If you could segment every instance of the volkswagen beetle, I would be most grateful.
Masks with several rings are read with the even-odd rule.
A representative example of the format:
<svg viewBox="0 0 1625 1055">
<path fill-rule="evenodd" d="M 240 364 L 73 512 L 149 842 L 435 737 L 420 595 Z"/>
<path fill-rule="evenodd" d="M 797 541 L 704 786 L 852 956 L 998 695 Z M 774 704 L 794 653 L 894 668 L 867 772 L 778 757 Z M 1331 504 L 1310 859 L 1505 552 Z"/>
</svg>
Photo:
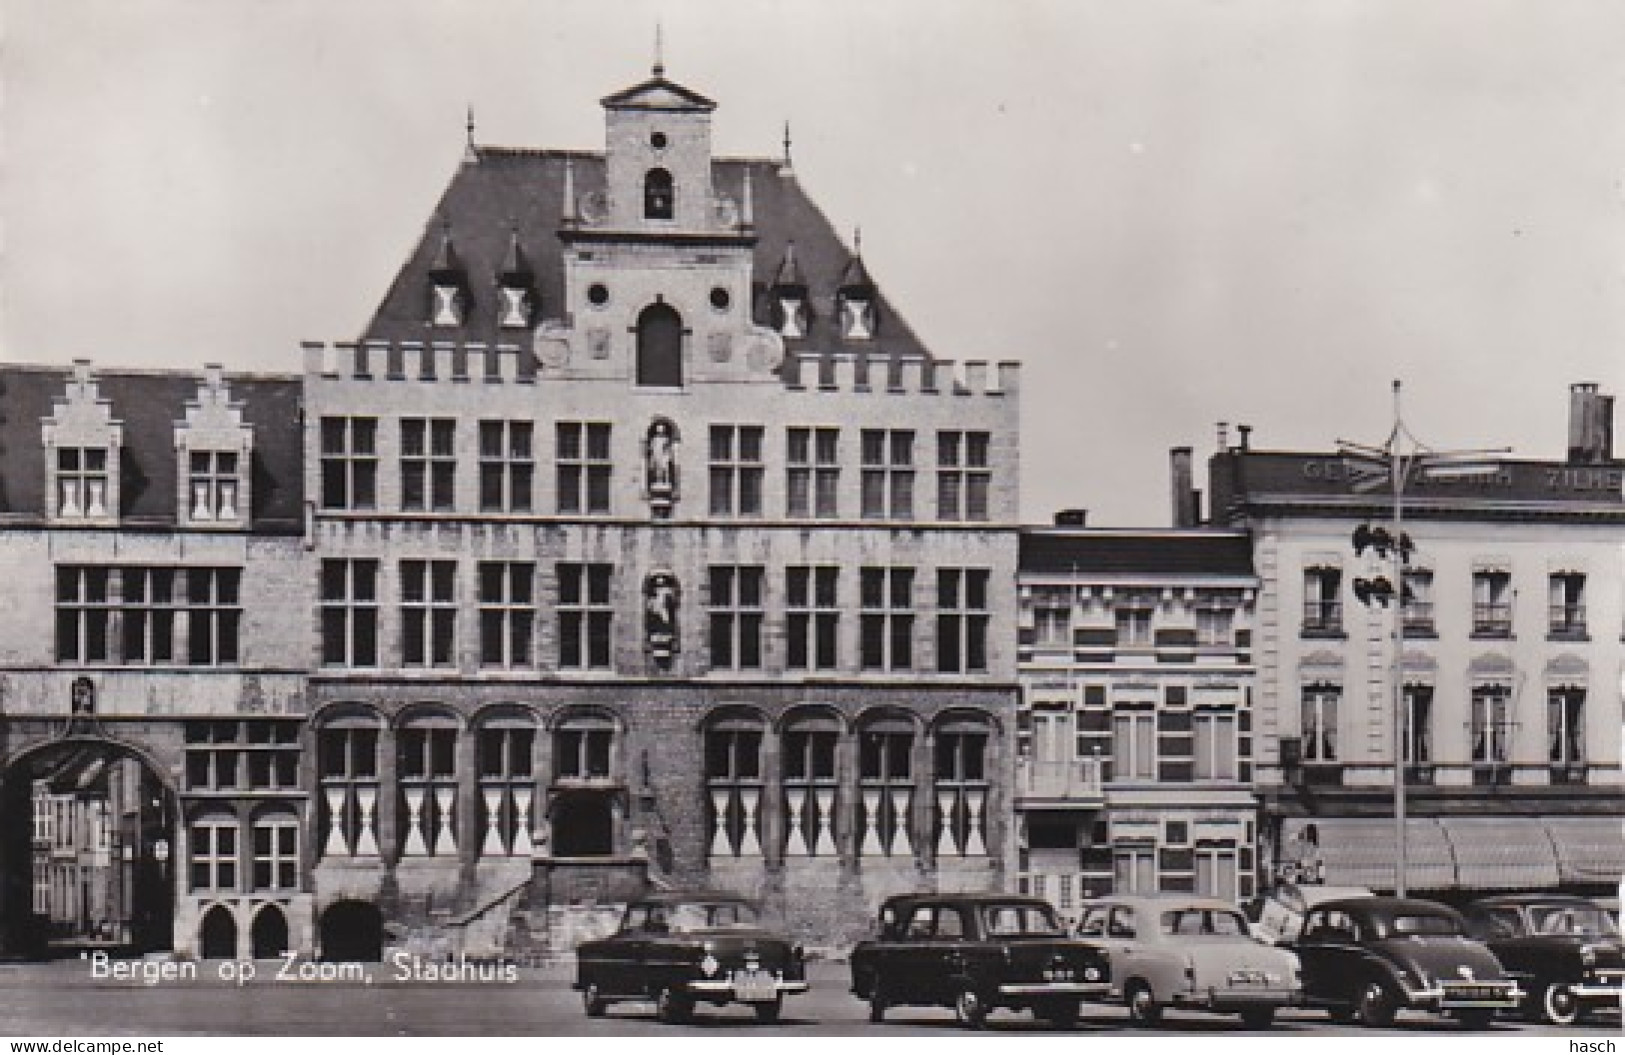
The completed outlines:
<svg viewBox="0 0 1625 1055">
<path fill-rule="evenodd" d="M 1450 907 L 1427 900 L 1376 896 L 1324 902 L 1307 912 L 1302 933 L 1294 947 L 1302 964 L 1306 1004 L 1326 1008 L 1337 1021 L 1354 1020 L 1370 1026 L 1389 1026 L 1400 1009 L 1411 1008 L 1451 1015 L 1470 1028 L 1487 1028 L 1497 1011 L 1517 1009 L 1526 995 L 1485 945 L 1467 936 L 1463 917 Z"/>
<path fill-rule="evenodd" d="M 618 931 L 603 939 L 582 943 L 577 950 L 577 976 L 574 988 L 581 992 L 586 1015 L 599 1018 L 613 1001 L 654 1001 L 658 1018 L 669 1023 L 688 1021 L 699 1002 L 720 1006 L 736 1002 L 751 1005 L 759 1022 L 772 1023 L 779 1021 L 784 996 L 808 991 L 802 950 L 785 937 L 763 927 L 753 903 L 730 894 L 659 893 L 628 904 Z"/>
<path fill-rule="evenodd" d="M 1517 978 L 1528 993 L 1524 1011 L 1527 1018 L 1559 1025 L 1572 1025 L 1585 1011 L 1616 1005 L 1625 982 L 1625 957 L 1618 928 L 1609 914 L 1597 904 L 1581 897 L 1539 893 L 1482 898 L 1466 908 L 1469 933 L 1487 944 L 1509 974 Z"/>
<path fill-rule="evenodd" d="M 1302 994 L 1298 956 L 1252 937 L 1245 915 L 1233 905 L 1214 899 L 1183 895 L 1116 896 L 1089 903 L 1081 919 L 1079 937 L 1102 944 L 1110 960 L 1113 994 L 1123 999 L 1135 1024 L 1155 1025 L 1166 1007 L 1238 1014 L 1245 1025 L 1257 1029 L 1270 1025 L 1278 1008 L 1298 1003 Z"/>
</svg>

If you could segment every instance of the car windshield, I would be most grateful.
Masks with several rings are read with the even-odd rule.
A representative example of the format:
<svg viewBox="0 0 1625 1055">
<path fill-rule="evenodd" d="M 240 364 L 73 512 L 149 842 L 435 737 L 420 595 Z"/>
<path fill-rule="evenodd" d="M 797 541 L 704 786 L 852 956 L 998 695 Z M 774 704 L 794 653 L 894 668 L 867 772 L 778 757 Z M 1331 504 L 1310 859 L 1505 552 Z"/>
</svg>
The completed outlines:
<svg viewBox="0 0 1625 1055">
<path fill-rule="evenodd" d="M 740 902 L 694 902 L 672 905 L 668 915 L 668 928 L 673 933 L 680 933 L 705 930 L 755 927 L 758 917 L 752 907 Z"/>
<path fill-rule="evenodd" d="M 1592 937 L 1612 937 L 1619 933 L 1611 917 L 1601 907 L 1581 905 L 1536 905 L 1530 907 L 1530 917 L 1533 933 L 1540 935 L 1558 935 Z"/>
<path fill-rule="evenodd" d="M 1249 936 L 1249 931 L 1245 919 L 1239 912 L 1217 909 L 1187 908 L 1163 913 L 1160 922 L 1162 933 L 1183 938 L 1192 937 L 1233 938 Z"/>
<path fill-rule="evenodd" d="M 983 918 L 987 934 L 994 936 L 1062 936 L 1064 931 L 1053 911 L 1047 906 L 1028 904 L 986 906 L 983 910 Z"/>
<path fill-rule="evenodd" d="M 1394 916 L 1391 925 L 1392 932 L 1401 935 L 1460 935 L 1462 931 L 1456 920 L 1448 916 L 1432 914 L 1419 914 L 1414 913 Z"/>
</svg>

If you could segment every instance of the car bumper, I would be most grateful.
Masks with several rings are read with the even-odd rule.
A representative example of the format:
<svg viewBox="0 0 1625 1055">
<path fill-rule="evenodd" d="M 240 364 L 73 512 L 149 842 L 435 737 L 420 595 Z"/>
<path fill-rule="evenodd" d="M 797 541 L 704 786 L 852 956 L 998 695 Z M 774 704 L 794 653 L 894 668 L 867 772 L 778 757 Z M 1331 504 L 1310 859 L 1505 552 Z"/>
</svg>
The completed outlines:
<svg viewBox="0 0 1625 1055">
<path fill-rule="evenodd" d="M 1052 997 L 1076 997 L 1080 998 L 1101 997 L 1109 993 L 1109 983 L 1103 981 L 1091 982 L 1057 982 L 1005 983 L 998 985 L 997 992 L 1003 997 L 1039 998 Z"/>
<path fill-rule="evenodd" d="M 1170 1001 L 1177 1006 L 1198 1008 L 1217 1012 L 1238 1011 L 1263 1007 L 1282 1007 L 1298 1005 L 1303 1002 L 1301 990 L 1264 987 L 1248 987 L 1244 988 L 1215 988 L 1203 991 L 1171 994 Z"/>
<path fill-rule="evenodd" d="M 1519 1008 L 1528 995 L 1521 989 L 1513 987 L 1473 994 L 1452 993 L 1440 988 L 1409 991 L 1409 1002 L 1412 1006 L 1440 1011 L 1468 1010 L 1477 1009 L 1508 1010 Z"/>
<path fill-rule="evenodd" d="M 1583 1001 L 1614 1000 L 1620 998 L 1622 989 L 1625 989 L 1625 972 L 1619 972 L 1617 977 L 1592 977 L 1570 986 L 1568 991 L 1577 999 Z"/>
<path fill-rule="evenodd" d="M 754 995 L 741 996 L 737 987 L 731 979 L 722 978 L 690 981 L 679 986 L 685 993 L 710 1000 L 724 999 L 729 1000 L 755 1000 Z M 809 984 L 804 980 L 790 980 L 776 979 L 771 983 L 775 996 L 803 994 L 809 990 Z"/>
</svg>

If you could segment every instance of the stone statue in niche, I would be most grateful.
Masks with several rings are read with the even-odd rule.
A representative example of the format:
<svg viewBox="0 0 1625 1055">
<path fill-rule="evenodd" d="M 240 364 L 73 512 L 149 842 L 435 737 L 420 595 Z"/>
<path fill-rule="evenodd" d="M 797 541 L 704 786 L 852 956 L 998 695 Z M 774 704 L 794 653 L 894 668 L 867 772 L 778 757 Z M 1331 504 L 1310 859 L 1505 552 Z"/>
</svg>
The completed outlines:
<svg viewBox="0 0 1625 1055">
<path fill-rule="evenodd" d="M 646 476 L 646 489 L 653 513 L 659 517 L 668 517 L 677 497 L 676 431 L 672 423 L 664 419 L 658 419 L 650 425 L 645 444 Z"/>
<path fill-rule="evenodd" d="M 660 670 L 669 670 L 679 649 L 678 617 L 679 587 L 676 577 L 671 572 L 661 571 L 650 575 L 645 582 L 645 630 L 648 649 L 654 663 Z"/>
</svg>

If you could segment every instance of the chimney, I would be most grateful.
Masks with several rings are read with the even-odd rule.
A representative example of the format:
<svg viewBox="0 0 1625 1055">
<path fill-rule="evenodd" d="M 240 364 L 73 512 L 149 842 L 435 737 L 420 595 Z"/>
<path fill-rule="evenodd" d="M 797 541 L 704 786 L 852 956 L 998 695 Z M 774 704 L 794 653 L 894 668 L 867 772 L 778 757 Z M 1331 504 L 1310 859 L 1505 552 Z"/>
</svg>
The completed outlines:
<svg viewBox="0 0 1625 1055">
<path fill-rule="evenodd" d="M 1058 527 L 1085 527 L 1087 522 L 1087 509 L 1081 508 L 1070 508 L 1057 511 L 1054 515 L 1054 524 Z"/>
<path fill-rule="evenodd" d="M 1602 394 L 1596 383 L 1577 383 L 1571 385 L 1568 459 L 1571 464 L 1590 465 L 1607 465 L 1613 461 L 1613 396 Z"/>
<path fill-rule="evenodd" d="M 1217 425 L 1217 444 L 1218 450 L 1222 453 L 1228 451 L 1228 423 L 1220 421 Z"/>
<path fill-rule="evenodd" d="M 1242 452 L 1246 452 L 1250 450 L 1250 434 L 1252 430 L 1252 426 L 1244 424 L 1237 424 L 1238 440 L 1238 449 Z"/>
<path fill-rule="evenodd" d="M 1193 482 L 1192 447 L 1185 446 L 1170 449 L 1171 498 L 1172 502 L 1172 526 L 1176 528 L 1192 528 L 1197 526 L 1198 513 Z"/>
</svg>

